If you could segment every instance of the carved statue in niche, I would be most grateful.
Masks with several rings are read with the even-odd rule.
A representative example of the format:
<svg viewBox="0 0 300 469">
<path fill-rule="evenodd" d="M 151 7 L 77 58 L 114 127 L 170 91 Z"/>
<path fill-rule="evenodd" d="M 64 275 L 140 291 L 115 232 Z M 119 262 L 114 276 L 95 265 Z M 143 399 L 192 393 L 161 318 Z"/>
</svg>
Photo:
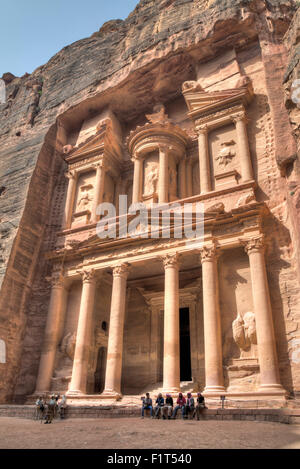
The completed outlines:
<svg viewBox="0 0 300 469">
<path fill-rule="evenodd" d="M 146 196 L 154 194 L 152 193 L 157 193 L 158 175 L 158 169 L 157 164 L 153 163 L 149 165 L 146 171 L 145 180 L 144 195 Z"/>
<path fill-rule="evenodd" d="M 247 312 L 243 317 L 239 314 L 232 324 L 233 336 L 234 340 L 239 347 L 242 351 L 246 351 L 250 349 L 252 344 L 257 344 L 255 316 L 253 312 Z"/>
<path fill-rule="evenodd" d="M 74 332 L 73 334 L 70 332 L 64 337 L 61 343 L 60 350 L 62 354 L 66 355 L 69 359 L 73 360 L 74 358 L 75 349 L 76 341 L 76 335 Z"/>
<path fill-rule="evenodd" d="M 232 139 L 231 141 L 221 143 L 221 147 L 222 147 L 219 153 L 215 158 L 217 162 L 218 162 L 220 166 L 225 166 L 229 163 L 230 163 L 232 158 L 236 155 L 235 149 L 232 147 L 236 144 L 235 143 Z"/>
<path fill-rule="evenodd" d="M 77 205 L 77 212 L 85 211 L 88 210 L 93 199 L 91 195 L 91 192 L 93 188 L 93 185 L 89 184 L 88 185 L 84 185 L 80 187 L 80 192 Z"/>
</svg>

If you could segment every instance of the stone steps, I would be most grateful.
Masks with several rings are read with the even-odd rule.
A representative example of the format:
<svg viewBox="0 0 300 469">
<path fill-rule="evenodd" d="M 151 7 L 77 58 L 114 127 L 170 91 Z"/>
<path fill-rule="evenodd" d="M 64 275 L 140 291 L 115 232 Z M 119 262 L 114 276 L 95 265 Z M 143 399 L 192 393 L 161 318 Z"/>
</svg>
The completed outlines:
<svg viewBox="0 0 300 469">
<path fill-rule="evenodd" d="M 245 409 L 230 408 L 225 409 L 217 408 L 207 408 L 203 413 L 201 420 L 234 420 L 263 421 L 276 422 L 290 424 L 300 424 L 300 408 L 296 409 L 285 408 L 279 409 L 257 409 L 253 408 Z M 66 418 L 136 418 L 140 417 L 140 405 L 131 405 L 133 406 L 119 405 L 77 406 L 69 405 L 66 411 Z M 23 405 L 24 406 L 10 405 L 0 405 L 0 417 L 13 417 L 18 418 L 33 419 L 35 414 L 35 406 Z"/>
</svg>

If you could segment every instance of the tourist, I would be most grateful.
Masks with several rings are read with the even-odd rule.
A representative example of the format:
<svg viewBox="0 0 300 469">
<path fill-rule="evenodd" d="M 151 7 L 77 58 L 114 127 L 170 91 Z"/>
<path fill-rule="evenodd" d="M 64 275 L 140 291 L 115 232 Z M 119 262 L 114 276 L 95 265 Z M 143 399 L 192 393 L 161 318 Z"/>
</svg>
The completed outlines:
<svg viewBox="0 0 300 469">
<path fill-rule="evenodd" d="M 199 392 L 198 394 L 197 392 L 197 400 L 196 407 L 194 411 L 193 418 L 194 418 L 196 414 L 198 421 L 200 419 L 200 415 L 206 407 L 205 406 L 205 400 L 203 395 Z"/>
<path fill-rule="evenodd" d="M 187 419 L 190 413 L 193 419 L 194 415 L 195 405 L 195 403 L 191 393 L 189 393 L 191 392 L 187 393 L 187 399 L 185 411 L 185 418 Z"/>
<path fill-rule="evenodd" d="M 60 396 L 59 394 L 55 395 L 54 396 L 55 401 L 54 414 L 54 418 L 56 418 L 58 410 L 58 403 Z"/>
<path fill-rule="evenodd" d="M 172 414 L 173 410 L 173 399 L 170 394 L 166 394 L 165 406 L 163 408 L 163 419 L 166 419 L 166 415 L 164 414 L 168 413 L 167 414 L 168 419 L 171 419 Z"/>
<path fill-rule="evenodd" d="M 59 414 L 60 414 L 60 418 L 63 419 L 65 418 L 65 413 L 67 406 L 67 400 L 66 395 L 63 395 L 62 399 L 61 400 L 58 404 Z"/>
<path fill-rule="evenodd" d="M 160 392 L 156 400 L 155 414 L 155 418 L 159 418 L 159 414 L 162 413 L 162 410 L 164 406 L 164 399 L 161 393 Z"/>
<path fill-rule="evenodd" d="M 174 410 L 172 415 L 172 419 L 175 419 L 178 411 L 180 409 L 182 414 L 182 418 L 186 417 L 185 416 L 185 410 L 186 400 L 182 393 L 180 392 L 178 396 L 177 403 L 177 404 Z"/>
<path fill-rule="evenodd" d="M 52 421 L 54 417 L 55 408 L 56 404 L 56 400 L 54 395 L 52 395 L 50 400 L 49 401 L 47 405 L 47 409 L 46 418 L 45 424 L 49 424 L 53 422 Z"/>
<path fill-rule="evenodd" d="M 153 413 L 152 400 L 149 393 L 146 393 L 146 398 L 144 397 L 140 398 L 142 399 L 142 414 L 141 418 L 144 418 L 144 410 L 149 408 L 151 417 L 153 417 Z"/>
<path fill-rule="evenodd" d="M 36 419 L 41 421 L 42 422 L 44 415 L 45 408 L 45 404 L 43 398 L 40 396 L 39 396 L 35 404 L 36 406 L 36 412 L 35 417 Z"/>
</svg>

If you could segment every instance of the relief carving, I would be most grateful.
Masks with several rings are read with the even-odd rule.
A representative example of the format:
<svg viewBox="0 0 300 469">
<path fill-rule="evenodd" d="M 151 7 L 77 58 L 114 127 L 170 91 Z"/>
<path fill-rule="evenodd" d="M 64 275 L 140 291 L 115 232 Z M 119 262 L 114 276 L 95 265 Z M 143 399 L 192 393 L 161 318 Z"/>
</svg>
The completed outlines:
<svg viewBox="0 0 300 469">
<path fill-rule="evenodd" d="M 182 84 L 182 89 L 183 93 L 185 91 L 204 91 L 201 85 L 196 81 L 187 81 Z"/>
<path fill-rule="evenodd" d="M 250 349 L 252 344 L 257 344 L 256 327 L 255 316 L 253 312 L 247 312 L 243 317 L 239 314 L 232 324 L 233 336 L 234 340 L 241 350 L 245 351 Z"/>
<path fill-rule="evenodd" d="M 70 331 L 63 339 L 61 343 L 60 349 L 61 353 L 68 357 L 69 359 L 73 360 L 74 358 L 75 349 L 76 341 L 76 335 L 74 332 L 73 335 Z"/>
<path fill-rule="evenodd" d="M 80 193 L 77 204 L 77 207 L 76 211 L 79 212 L 85 211 L 89 210 L 93 197 L 91 196 L 91 192 L 93 188 L 93 185 L 89 184 L 88 185 L 84 185 L 80 187 Z"/>
<path fill-rule="evenodd" d="M 219 165 L 224 167 L 231 162 L 232 158 L 237 155 L 236 154 L 235 149 L 232 147 L 236 144 L 235 143 L 232 139 L 231 141 L 221 143 L 221 147 L 222 147 L 219 153 L 215 158 Z"/>
<path fill-rule="evenodd" d="M 153 110 L 153 114 L 146 114 L 146 117 L 149 122 L 153 124 L 160 124 L 164 123 L 169 122 L 169 119 L 165 111 L 165 109 L 164 105 L 160 104 L 158 104 L 154 106 Z"/>
<path fill-rule="evenodd" d="M 145 179 L 144 196 L 148 196 L 157 193 L 157 189 L 159 172 L 158 169 L 157 164 L 153 163 L 153 164 L 149 165 L 146 170 Z"/>
</svg>

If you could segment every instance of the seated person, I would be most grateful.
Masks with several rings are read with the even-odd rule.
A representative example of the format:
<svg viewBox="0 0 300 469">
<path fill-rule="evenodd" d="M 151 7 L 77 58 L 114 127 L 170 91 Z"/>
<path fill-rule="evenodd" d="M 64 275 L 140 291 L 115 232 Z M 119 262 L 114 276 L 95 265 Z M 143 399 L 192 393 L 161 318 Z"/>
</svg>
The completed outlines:
<svg viewBox="0 0 300 469">
<path fill-rule="evenodd" d="M 151 417 L 153 417 L 153 413 L 152 400 L 149 393 L 146 393 L 146 398 L 144 397 L 140 398 L 142 399 L 142 414 L 141 418 L 144 418 L 144 410 L 146 409 L 150 409 L 150 413 Z"/>
<path fill-rule="evenodd" d="M 161 393 L 160 392 L 156 400 L 155 415 L 156 418 L 159 418 L 159 413 L 163 411 L 162 410 L 164 406 L 164 399 Z"/>
<path fill-rule="evenodd" d="M 194 417 L 195 403 L 191 393 L 187 393 L 187 399 L 185 411 L 185 418 L 188 418 L 188 415 L 191 414 L 192 418 Z"/>
<path fill-rule="evenodd" d="M 185 410 L 186 400 L 181 392 L 180 392 L 177 400 L 177 404 L 174 410 L 172 415 L 172 419 L 175 419 L 177 414 L 177 412 L 180 408 L 182 413 L 182 418 L 184 418 L 185 414 Z"/>
<path fill-rule="evenodd" d="M 166 394 L 165 406 L 163 408 L 163 419 L 166 419 L 166 415 L 165 415 L 167 412 L 168 419 L 171 419 L 172 414 L 173 410 L 173 399 L 170 394 Z"/>
<path fill-rule="evenodd" d="M 203 395 L 199 392 L 198 394 L 197 392 L 196 408 L 194 412 L 193 418 L 196 414 L 197 416 L 197 420 L 201 419 L 200 418 L 200 415 L 206 407 L 205 406 L 205 400 Z"/>
</svg>

